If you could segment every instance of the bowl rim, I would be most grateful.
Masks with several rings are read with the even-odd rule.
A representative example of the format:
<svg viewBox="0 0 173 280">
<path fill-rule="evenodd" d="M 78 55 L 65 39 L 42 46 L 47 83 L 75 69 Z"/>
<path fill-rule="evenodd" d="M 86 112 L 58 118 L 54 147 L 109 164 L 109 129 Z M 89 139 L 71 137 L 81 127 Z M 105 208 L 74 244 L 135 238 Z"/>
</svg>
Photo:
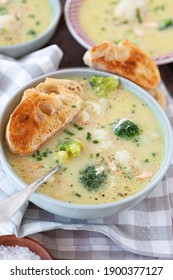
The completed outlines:
<svg viewBox="0 0 173 280">
<path fill-rule="evenodd" d="M 53 258 L 51 254 L 48 249 L 44 247 L 41 243 L 27 236 L 25 237 L 18 237 L 15 235 L 1 235 L 0 238 L 0 246 L 15 246 L 26 247 L 39 256 L 41 260 L 53 260 Z M 43 254 L 45 256 L 41 258 L 41 254 L 38 253 L 32 250 L 30 245 L 33 245 L 33 247 L 37 247 Z M 24 241 L 24 245 L 23 243 Z"/>
<path fill-rule="evenodd" d="M 90 39 L 87 36 L 81 28 L 78 21 L 77 17 L 75 15 L 74 11 L 70 12 L 72 6 L 73 8 L 74 9 L 78 9 L 82 0 L 66 0 L 66 2 L 64 8 L 64 15 L 66 24 L 69 30 L 72 35 L 80 45 L 82 45 L 84 48 L 89 49 L 96 44 Z M 164 55 L 160 55 L 156 57 L 154 56 L 150 58 L 158 65 L 161 65 L 171 63 L 173 60 L 173 51 Z"/>
<path fill-rule="evenodd" d="M 22 96 L 23 90 L 30 86 L 34 83 L 41 82 L 44 78 L 49 77 L 55 77 L 61 75 L 72 76 L 72 74 L 68 74 L 73 72 L 75 76 L 85 73 L 87 75 L 94 74 L 98 75 L 103 76 L 111 75 L 119 78 L 121 82 L 132 88 L 134 92 L 136 88 L 137 94 L 133 93 L 141 99 L 142 98 L 145 103 L 149 103 L 150 108 L 154 107 L 164 121 L 165 126 L 167 131 L 167 135 L 168 145 L 166 145 L 165 150 L 164 158 L 160 167 L 158 171 L 153 178 L 151 182 L 138 192 L 128 197 L 121 200 L 116 201 L 107 203 L 97 204 L 79 204 L 64 202 L 45 195 L 36 191 L 32 196 L 28 199 L 36 205 L 35 200 L 41 199 L 50 203 L 70 209 L 89 210 L 109 208 L 115 206 L 120 206 L 127 202 L 127 203 L 133 201 L 141 196 L 145 196 L 153 190 L 162 179 L 168 169 L 172 159 L 173 153 L 173 137 L 172 128 L 168 118 L 166 114 L 156 100 L 147 92 L 142 88 L 134 83 L 128 80 L 117 75 L 112 74 L 104 71 L 100 71 L 96 70 L 86 67 L 82 67 L 78 68 L 68 68 L 57 71 L 52 72 L 48 74 L 45 74 L 31 81 L 26 84 L 16 92 L 16 94 L 11 97 L 4 107 L 0 115 L 0 128 L 3 116 L 10 105 L 17 96 Z M 11 167 L 6 158 L 4 151 L 2 147 L 3 143 L 0 146 L 0 154 L 3 167 L 7 168 L 13 181 L 21 185 L 16 187 L 17 189 L 21 189 L 27 186 L 27 184 L 19 178 Z M 172 151 L 170 151 L 170 146 L 171 148 Z M 167 156 L 165 157 L 166 152 Z"/>
<path fill-rule="evenodd" d="M 52 18 L 49 24 L 45 30 L 37 36 L 32 39 L 28 40 L 28 41 L 16 44 L 4 46 L 0 46 L 0 52 L 4 50 L 10 51 L 16 48 L 21 48 L 29 45 L 33 45 L 34 43 L 38 41 L 42 38 L 43 38 L 52 31 L 52 30 L 58 23 L 60 19 L 62 11 L 62 6 L 61 8 L 60 0 L 47 0 L 52 8 L 53 14 Z M 56 6 L 56 8 L 53 7 Z"/>
</svg>

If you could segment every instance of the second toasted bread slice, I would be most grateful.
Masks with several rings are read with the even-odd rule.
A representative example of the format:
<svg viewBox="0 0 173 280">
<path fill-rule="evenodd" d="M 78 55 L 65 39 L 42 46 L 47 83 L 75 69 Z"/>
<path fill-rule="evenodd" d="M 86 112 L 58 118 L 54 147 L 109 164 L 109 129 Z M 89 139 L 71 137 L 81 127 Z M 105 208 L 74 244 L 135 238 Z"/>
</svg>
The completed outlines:
<svg viewBox="0 0 173 280">
<path fill-rule="evenodd" d="M 93 68 L 107 71 L 116 74 L 120 75 L 127 78 L 136 83 L 142 87 L 146 89 L 152 89 L 158 86 L 160 79 L 160 75 L 158 70 L 156 66 L 149 56 L 144 52 L 140 49 L 126 40 L 124 40 L 117 45 L 111 42 L 106 41 L 99 45 L 94 46 L 84 54 L 84 62 L 88 65 Z"/>
<path fill-rule="evenodd" d="M 77 116 L 81 109 L 83 101 L 78 95 L 74 93 L 61 88 L 61 92 L 58 94 L 53 92 L 48 94 L 44 92 L 39 91 L 36 87 L 32 89 L 27 89 L 21 102 L 16 108 L 10 117 L 8 124 L 7 123 L 6 136 L 7 142 L 11 151 L 14 153 L 21 155 L 26 155 L 32 153 L 45 143 L 49 139 L 55 134 L 62 129 L 65 125 L 69 123 Z M 75 106 L 71 105 L 75 104 Z"/>
</svg>

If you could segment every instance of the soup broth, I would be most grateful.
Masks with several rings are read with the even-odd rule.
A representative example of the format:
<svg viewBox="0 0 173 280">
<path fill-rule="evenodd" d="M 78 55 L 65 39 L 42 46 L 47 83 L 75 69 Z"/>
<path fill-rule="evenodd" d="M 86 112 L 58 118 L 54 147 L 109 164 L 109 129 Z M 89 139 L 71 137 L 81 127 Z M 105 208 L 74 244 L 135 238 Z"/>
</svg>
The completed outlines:
<svg viewBox="0 0 173 280">
<path fill-rule="evenodd" d="M 81 2 L 79 10 L 79 23 L 82 29 L 90 40 L 97 44 L 101 43 L 105 40 L 109 40 L 117 43 L 125 39 L 136 45 L 147 53 L 153 57 L 163 55 L 173 51 L 173 5 L 171 0 L 145 0 L 147 11 L 147 13 L 143 19 L 140 16 L 141 11 L 135 14 L 134 22 L 130 22 L 126 19 L 117 18 L 115 11 L 120 1 L 104 0 L 85 0 Z M 125 7 L 125 13 L 129 7 Z M 165 26 L 161 28 L 162 22 Z"/>
<path fill-rule="evenodd" d="M 53 16 L 53 11 L 50 5 L 49 1 L 45 0 L 40 1 L 30 0 L 10 0 L 8 1 L 3 1 L 3 3 L 0 2 L 0 46 L 4 46 L 13 45 L 25 42 L 30 40 L 41 34 L 47 28 L 51 21 Z"/>
<path fill-rule="evenodd" d="M 58 163 L 61 165 L 61 170 L 40 187 L 39 191 L 44 194 L 59 200 L 71 203 L 84 204 L 98 204 L 116 201 L 134 194 L 144 188 L 152 179 L 155 174 L 158 170 L 164 153 L 164 137 L 160 126 L 156 117 L 146 103 L 126 89 L 119 83 L 115 89 L 103 96 L 98 96 L 91 87 L 88 77 L 78 78 L 71 78 L 77 81 L 84 88 L 84 107 L 77 118 L 32 155 L 26 156 L 20 156 L 11 153 L 6 145 L 6 152 L 8 160 L 18 176 L 24 181 L 29 184 L 45 173 Z M 59 161 L 58 154 L 58 148 L 60 144 L 70 141 L 76 141 L 76 139 L 82 143 L 81 150 L 68 160 L 63 161 Z M 121 121 L 132 121 L 139 129 L 137 137 L 127 138 L 123 138 L 115 134 L 117 124 Z M 82 177 L 87 168 L 90 168 L 91 173 L 96 166 L 96 174 L 89 183 L 90 187 L 86 186 L 86 178 Z M 96 175 L 100 175 L 99 184 L 96 188 L 95 186 Z M 73 103 L 72 108 L 76 106 Z"/>
</svg>

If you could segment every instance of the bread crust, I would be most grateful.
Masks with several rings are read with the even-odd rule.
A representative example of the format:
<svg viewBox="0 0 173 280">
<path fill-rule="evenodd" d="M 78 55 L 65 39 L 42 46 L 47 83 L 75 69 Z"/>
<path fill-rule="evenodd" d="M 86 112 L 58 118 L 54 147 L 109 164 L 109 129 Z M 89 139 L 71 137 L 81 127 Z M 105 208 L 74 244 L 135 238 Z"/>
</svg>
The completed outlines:
<svg viewBox="0 0 173 280">
<path fill-rule="evenodd" d="M 61 87 L 61 92 L 56 93 L 52 92 L 46 93 L 35 88 L 32 89 L 27 89 L 24 93 L 23 97 L 20 103 L 11 115 L 8 124 L 7 123 L 6 136 L 7 142 L 11 151 L 14 153 L 21 155 L 25 155 L 33 153 L 34 151 L 38 149 L 54 135 L 61 130 L 64 126 L 72 121 L 78 114 L 82 108 L 83 100 L 75 93 L 62 88 Z M 75 107 L 71 105 L 75 103 Z"/>
<path fill-rule="evenodd" d="M 126 40 L 124 40 L 117 45 L 111 42 L 107 41 L 93 47 L 85 53 L 84 58 L 84 62 L 89 66 L 95 69 L 98 69 L 110 72 L 125 77 L 146 89 L 149 90 L 157 87 L 160 82 L 160 74 L 157 67 L 147 54 L 137 47 Z"/>
<path fill-rule="evenodd" d="M 163 91 L 157 88 L 154 89 L 149 91 L 149 92 L 155 99 L 160 105 L 164 111 L 165 109 L 166 111 L 166 106 L 167 104 L 165 95 Z"/>
</svg>

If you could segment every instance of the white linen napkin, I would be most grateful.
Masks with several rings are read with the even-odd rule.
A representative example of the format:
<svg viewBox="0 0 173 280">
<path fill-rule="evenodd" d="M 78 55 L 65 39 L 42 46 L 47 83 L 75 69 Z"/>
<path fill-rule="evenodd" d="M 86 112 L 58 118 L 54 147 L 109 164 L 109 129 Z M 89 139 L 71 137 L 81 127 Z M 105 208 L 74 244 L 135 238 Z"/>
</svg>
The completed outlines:
<svg viewBox="0 0 173 280">
<path fill-rule="evenodd" d="M 108 237 L 116 244 L 128 251 L 144 256 L 160 258 L 173 258 L 172 212 L 173 206 L 173 163 L 162 181 L 148 197 L 132 209 L 124 211 L 121 213 L 103 219 L 85 220 L 70 219 L 49 213 L 31 204 L 26 203 L 11 220 L 0 224 L 0 234 L 14 234 L 19 237 L 35 234 L 54 229 L 69 230 L 72 234 L 72 230 L 80 230 L 80 232 L 88 231 L 101 233 Z M 2 108 L 11 95 L 13 95 L 17 89 L 33 78 L 57 69 L 63 53 L 54 45 L 49 47 L 28 55 L 22 59 L 16 60 L 4 56 L 0 56 L 0 107 Z M 15 192 L 14 187 L 9 184 L 8 179 L 0 163 L 0 199 L 4 199 Z M 168 100 L 167 114 L 173 126 L 173 102 L 166 89 L 161 83 L 162 90 L 164 90 Z M 75 244 L 75 238 L 73 234 L 65 241 L 70 244 Z M 81 234 L 80 236 L 89 247 L 91 240 L 87 239 Z M 99 248 L 100 252 L 106 248 L 103 243 Z M 76 255 L 79 256 L 78 248 L 75 245 Z M 110 255 L 113 247 L 108 248 Z M 96 239 L 94 244 L 98 245 Z"/>
</svg>

